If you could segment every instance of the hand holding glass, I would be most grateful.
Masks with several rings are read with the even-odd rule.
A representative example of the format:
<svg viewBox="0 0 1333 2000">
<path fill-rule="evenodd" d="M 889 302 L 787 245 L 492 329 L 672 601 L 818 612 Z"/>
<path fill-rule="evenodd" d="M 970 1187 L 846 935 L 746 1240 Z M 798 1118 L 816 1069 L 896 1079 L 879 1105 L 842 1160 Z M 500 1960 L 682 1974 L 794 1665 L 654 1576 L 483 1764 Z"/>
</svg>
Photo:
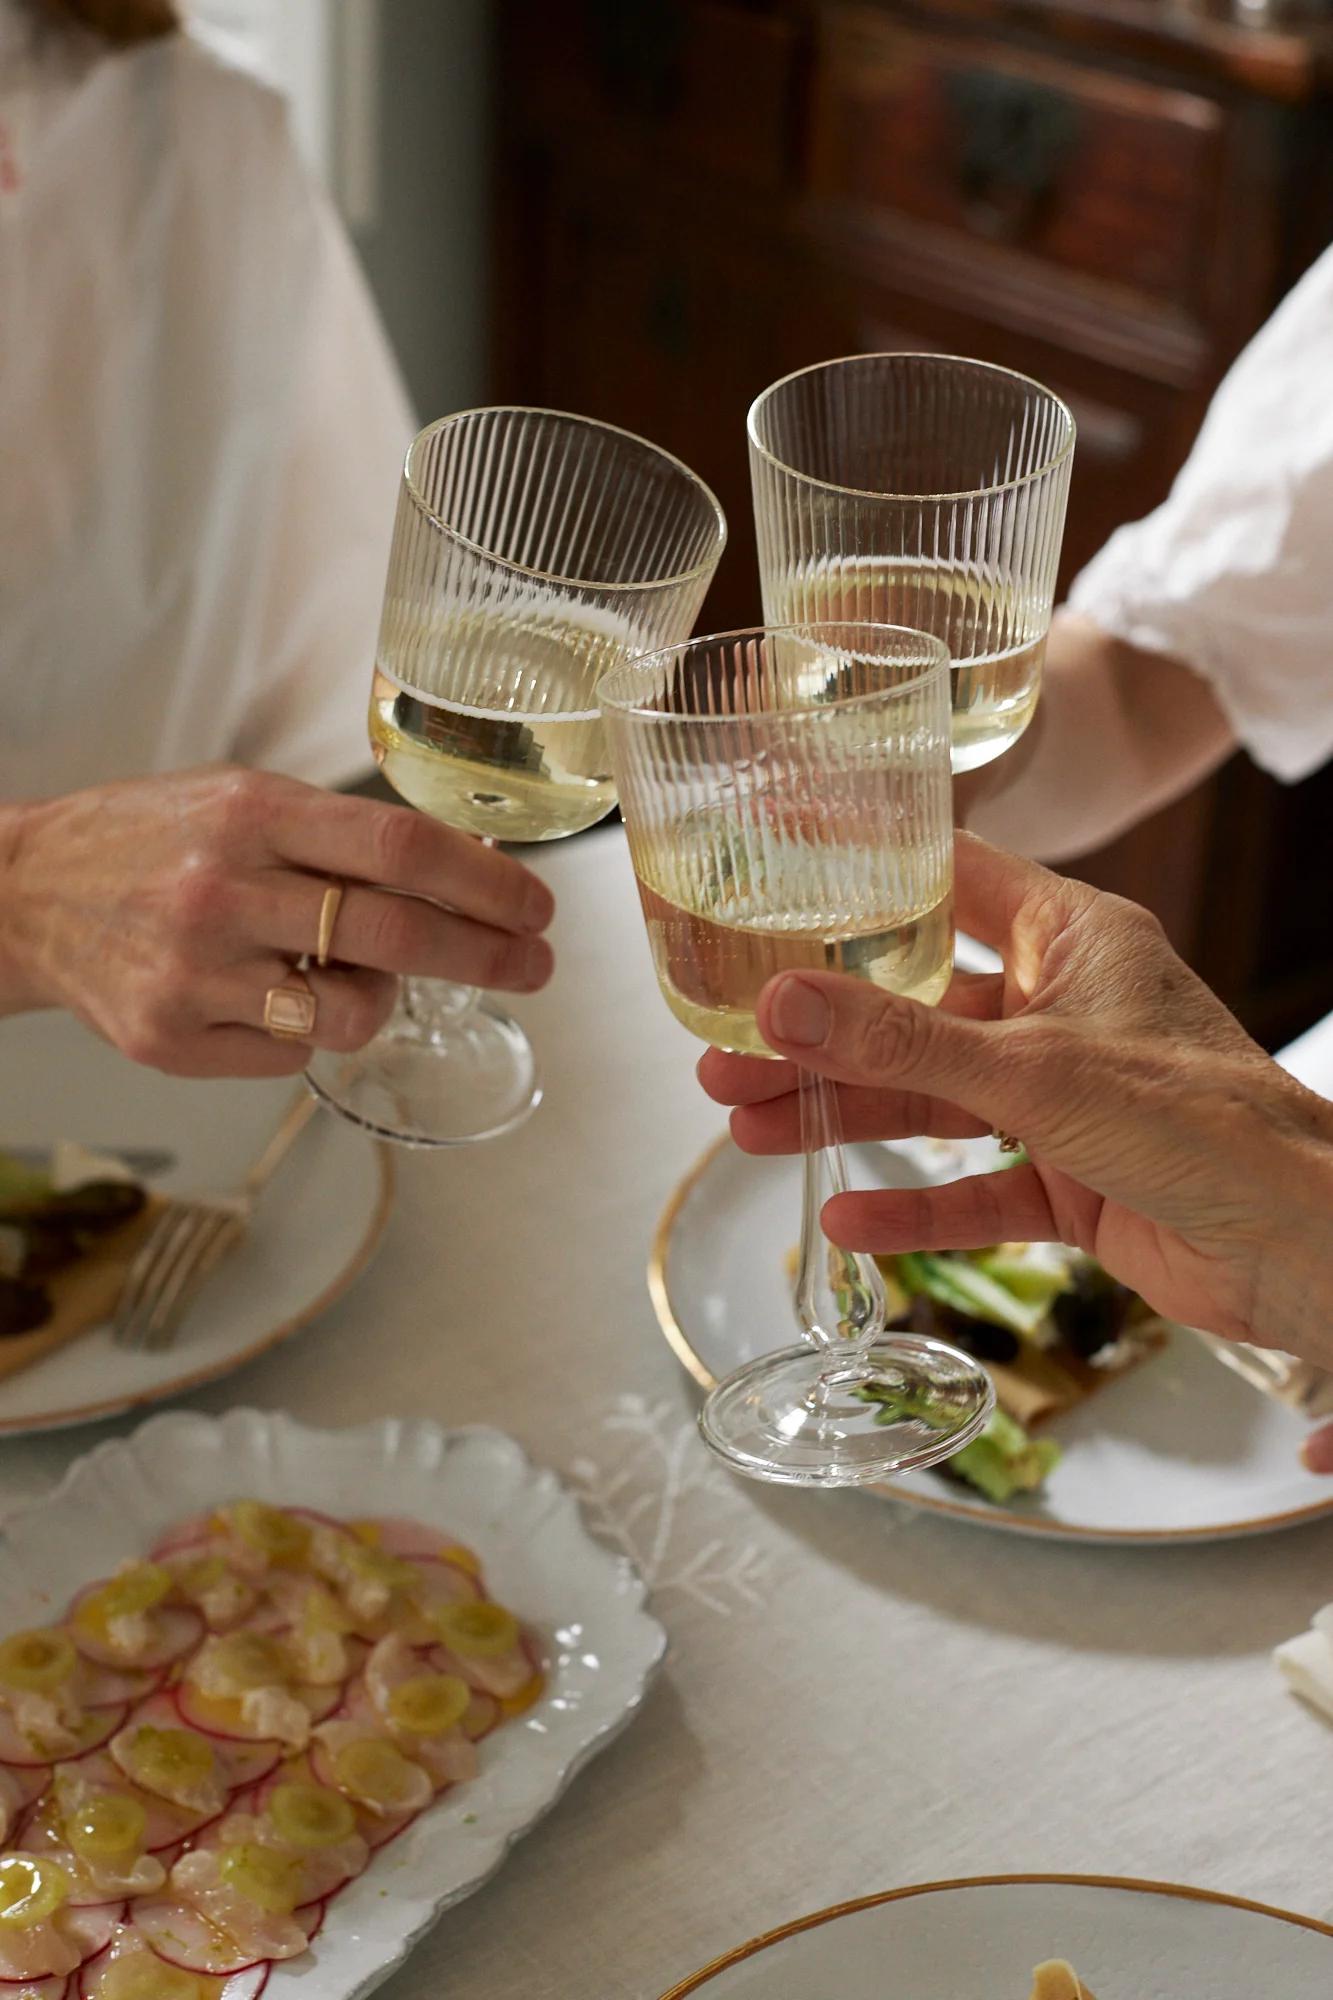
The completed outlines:
<svg viewBox="0 0 1333 2000">
<path fill-rule="evenodd" d="M 769 1056 L 754 1016 L 761 989 L 775 973 L 810 968 L 842 970 L 930 1004 L 942 997 L 953 971 L 948 654 L 938 638 L 880 626 L 827 624 L 810 629 L 759 630 L 694 641 L 612 669 L 598 689 L 655 968 L 668 1007 L 695 1034 L 719 1047 Z M 796 1312 L 807 1342 L 742 1367 L 714 1390 L 701 1419 L 705 1439 L 737 1469 L 764 1479 L 807 1485 L 857 1485 L 945 1458 L 979 1432 L 994 1401 L 986 1373 L 970 1358 L 935 1340 L 885 1334 L 884 1290 L 872 1259 L 837 1249 L 821 1233 L 823 1199 L 845 1186 L 832 1089 L 814 1075 L 803 1080 L 804 1200 Z"/>
<path fill-rule="evenodd" d="M 690 630 L 725 543 L 725 520 L 710 491 L 680 462 L 630 433 L 585 418 L 544 410 L 494 407 L 451 415 L 421 432 L 407 454 L 394 530 L 369 717 L 371 748 L 386 778 L 410 804 L 464 831 L 501 841 L 542 842 L 576 833 L 610 812 L 616 798 L 594 691 L 601 674 L 625 657 L 683 638 Z M 407 1145 L 449 1145 L 497 1135 L 522 1122 L 540 1099 L 533 1051 L 521 1029 L 489 998 L 443 981 L 405 980 L 396 1014 L 378 1037 L 354 1056 L 317 1053 L 306 1072 L 313 1088 L 346 1118 Z"/>
</svg>

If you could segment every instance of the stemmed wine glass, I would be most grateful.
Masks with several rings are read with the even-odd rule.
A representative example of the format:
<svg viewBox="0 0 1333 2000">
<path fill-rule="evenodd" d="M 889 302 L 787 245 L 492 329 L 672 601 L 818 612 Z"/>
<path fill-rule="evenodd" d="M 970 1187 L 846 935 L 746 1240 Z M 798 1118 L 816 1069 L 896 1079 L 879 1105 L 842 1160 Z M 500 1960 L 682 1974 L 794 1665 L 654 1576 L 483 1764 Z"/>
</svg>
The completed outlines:
<svg viewBox="0 0 1333 2000">
<path fill-rule="evenodd" d="M 990 762 L 1017 741 L 1036 709 L 1050 623 L 1075 437 L 1074 419 L 1064 403 L 1033 379 L 973 360 L 927 353 L 864 354 L 817 364 L 781 379 L 758 396 L 749 413 L 748 434 L 764 615 L 773 624 L 858 620 L 924 629 L 945 641 L 953 662 L 953 769 L 962 773 Z"/>
<path fill-rule="evenodd" d="M 879 625 L 832 623 L 798 629 L 759 629 L 697 640 L 612 668 L 597 687 L 654 963 L 666 1004 L 691 1032 L 722 1048 L 770 1056 L 754 1018 L 758 994 L 772 974 L 804 967 L 845 971 L 930 1004 L 942 997 L 953 969 L 949 655 L 938 637 Z M 822 1201 L 845 1186 L 831 1087 L 809 1075 L 800 1089 L 806 1161 L 796 1315 L 806 1342 L 744 1365 L 713 1390 L 701 1419 L 706 1440 L 739 1471 L 788 1484 L 834 1486 L 866 1483 L 950 1456 L 981 1430 L 994 1403 L 989 1377 L 975 1361 L 936 1339 L 885 1333 L 884 1290 L 872 1258 L 838 1250 L 821 1234 Z"/>
<path fill-rule="evenodd" d="M 399 493 L 368 724 L 374 756 L 389 783 L 412 805 L 471 834 L 505 841 L 542 842 L 577 833 L 610 812 L 616 798 L 594 691 L 601 674 L 624 658 L 687 636 L 726 542 L 725 518 L 713 494 L 685 465 L 644 439 L 584 417 L 539 409 L 499 407 L 462 412 L 428 426 L 408 450 Z M 487 996 L 448 982 L 406 979 L 390 1024 L 356 1055 L 316 1052 L 306 1072 L 312 1088 L 344 1116 L 383 1137 L 416 1146 L 446 1146 L 498 1135 L 521 1123 L 540 1099 L 533 1051 L 521 1028 Z"/>
</svg>

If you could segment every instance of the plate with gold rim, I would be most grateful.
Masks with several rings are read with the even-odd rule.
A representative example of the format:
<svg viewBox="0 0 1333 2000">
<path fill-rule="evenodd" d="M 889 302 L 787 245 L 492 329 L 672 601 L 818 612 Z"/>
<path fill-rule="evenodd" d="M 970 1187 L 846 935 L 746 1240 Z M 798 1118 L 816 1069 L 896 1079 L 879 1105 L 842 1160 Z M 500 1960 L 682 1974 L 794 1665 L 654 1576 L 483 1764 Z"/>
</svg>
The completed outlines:
<svg viewBox="0 0 1333 2000">
<path fill-rule="evenodd" d="M 1069 1540 L 1153 1546 L 1238 1537 L 1300 1524 L 1333 1514 L 1333 1482 L 1306 1473 L 1298 1456 L 1307 1425 L 1297 1413 L 1267 1398 L 1227 1369 L 1186 1329 L 1170 1328 L 1161 1351 L 1049 1426 L 1064 1454 L 1041 1494 L 1000 1507 L 939 1471 L 911 1473 L 879 1491 L 910 1506 L 1002 1531 Z M 724 1133 L 677 1184 L 660 1219 L 649 1262 L 648 1285 L 661 1330 L 687 1373 L 704 1390 L 749 1359 L 791 1341 L 792 1311 L 788 1258 L 799 1228 L 800 1162 L 742 1155 Z M 989 1140 L 956 1145 L 926 1140 L 851 1149 L 858 1183 L 908 1187 L 940 1182 L 996 1165 L 999 1156 Z"/>
<path fill-rule="evenodd" d="M 1091 2000 L 1174 2000 L 1207 1994 L 1209 2000 L 1257 2000 L 1260 1995 L 1309 2000 L 1333 1990 L 1333 1927 L 1323 1921 L 1221 1893 L 1162 1883 L 1075 1875 L 1004 1875 L 911 1886 L 852 1901 L 796 1919 L 736 1948 L 666 1991 L 659 2000 L 824 2000 L 835 1993 L 839 2000 L 1028 2000 L 1035 1966 L 1059 1958 L 1072 1966 Z"/>
<path fill-rule="evenodd" d="M 340 1298 L 372 1258 L 391 1211 L 393 1184 L 389 1151 L 338 1118 L 322 1113 L 310 1122 L 265 1192 L 243 1244 L 212 1273 L 189 1311 L 174 1346 L 164 1352 L 131 1352 L 113 1345 L 109 1326 L 97 1327 L 0 1382 L 0 1436 L 70 1427 L 160 1402 L 227 1374 L 309 1325 Z M 293 1079 L 245 1082 L 177 1079 L 130 1062 L 67 1014 L 42 1012 L 0 1022 L 0 1147 L 47 1148 L 62 1138 L 116 1148 L 161 1150 L 176 1157 L 171 1171 L 150 1184 L 166 1196 L 236 1187 L 280 1121 L 296 1087 Z"/>
</svg>

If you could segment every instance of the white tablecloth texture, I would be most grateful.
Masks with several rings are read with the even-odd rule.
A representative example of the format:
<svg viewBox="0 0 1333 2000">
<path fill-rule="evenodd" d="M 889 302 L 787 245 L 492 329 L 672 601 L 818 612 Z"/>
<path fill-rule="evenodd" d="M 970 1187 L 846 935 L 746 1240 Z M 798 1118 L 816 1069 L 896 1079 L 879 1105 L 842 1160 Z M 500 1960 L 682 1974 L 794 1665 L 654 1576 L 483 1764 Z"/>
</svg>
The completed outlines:
<svg viewBox="0 0 1333 2000">
<path fill-rule="evenodd" d="M 379 1260 L 313 1330 L 191 1401 L 206 1410 L 250 1403 L 336 1426 L 391 1412 L 500 1426 L 582 1489 L 593 1523 L 638 1558 L 672 1642 L 666 1669 L 632 1728 L 589 1768 L 486 1888 L 446 1916 L 384 1992 L 393 2000 L 648 2000 L 715 1953 L 794 1914 L 901 1883 L 1027 1869 L 1136 1875 L 1217 1888 L 1333 1919 L 1333 1730 L 1283 1690 L 1268 1653 L 1333 1595 L 1333 1521 L 1232 1544 L 1134 1550 L 1030 1542 L 915 1514 L 872 1496 L 806 1494 L 739 1482 L 716 1468 L 694 1432 L 695 1396 L 658 1334 L 644 1284 L 649 1237 L 668 1192 L 722 1123 L 692 1077 L 699 1046 L 670 1018 L 657 992 L 621 834 L 608 829 L 539 860 L 558 897 L 556 980 L 521 1008 L 545 1067 L 546 1103 L 517 1135 L 453 1154 L 399 1156 L 399 1200 Z M 108 1427 L 0 1445 L 0 1508 L 46 1487 Z M 1300 1071 L 1333 1091 L 1333 1034 L 1307 1038 Z"/>
</svg>

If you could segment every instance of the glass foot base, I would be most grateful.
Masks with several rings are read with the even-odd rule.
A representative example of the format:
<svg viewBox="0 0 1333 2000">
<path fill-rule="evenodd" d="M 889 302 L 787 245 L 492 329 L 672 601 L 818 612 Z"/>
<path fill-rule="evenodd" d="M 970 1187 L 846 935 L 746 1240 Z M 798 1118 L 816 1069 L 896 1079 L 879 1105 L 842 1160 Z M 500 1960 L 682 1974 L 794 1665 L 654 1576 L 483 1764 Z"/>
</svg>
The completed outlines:
<svg viewBox="0 0 1333 2000">
<path fill-rule="evenodd" d="M 534 1052 L 521 1027 L 484 997 L 459 1018 L 422 1030 L 400 1013 L 367 1047 L 351 1055 L 317 1050 L 304 1074 L 312 1090 L 340 1115 L 378 1137 L 419 1148 L 461 1145 L 500 1136 L 520 1126 L 542 1100 Z"/>
<path fill-rule="evenodd" d="M 866 1373 L 825 1391 L 821 1381 L 822 1356 L 810 1345 L 789 1348 L 744 1365 L 720 1383 L 710 1395 L 699 1418 L 704 1441 L 736 1470 L 755 1479 L 802 1486 L 843 1487 L 876 1483 L 906 1471 L 928 1467 L 952 1455 L 979 1434 L 995 1405 L 992 1384 L 980 1364 L 945 1343 L 926 1337 L 888 1336 L 870 1350 Z"/>
</svg>

